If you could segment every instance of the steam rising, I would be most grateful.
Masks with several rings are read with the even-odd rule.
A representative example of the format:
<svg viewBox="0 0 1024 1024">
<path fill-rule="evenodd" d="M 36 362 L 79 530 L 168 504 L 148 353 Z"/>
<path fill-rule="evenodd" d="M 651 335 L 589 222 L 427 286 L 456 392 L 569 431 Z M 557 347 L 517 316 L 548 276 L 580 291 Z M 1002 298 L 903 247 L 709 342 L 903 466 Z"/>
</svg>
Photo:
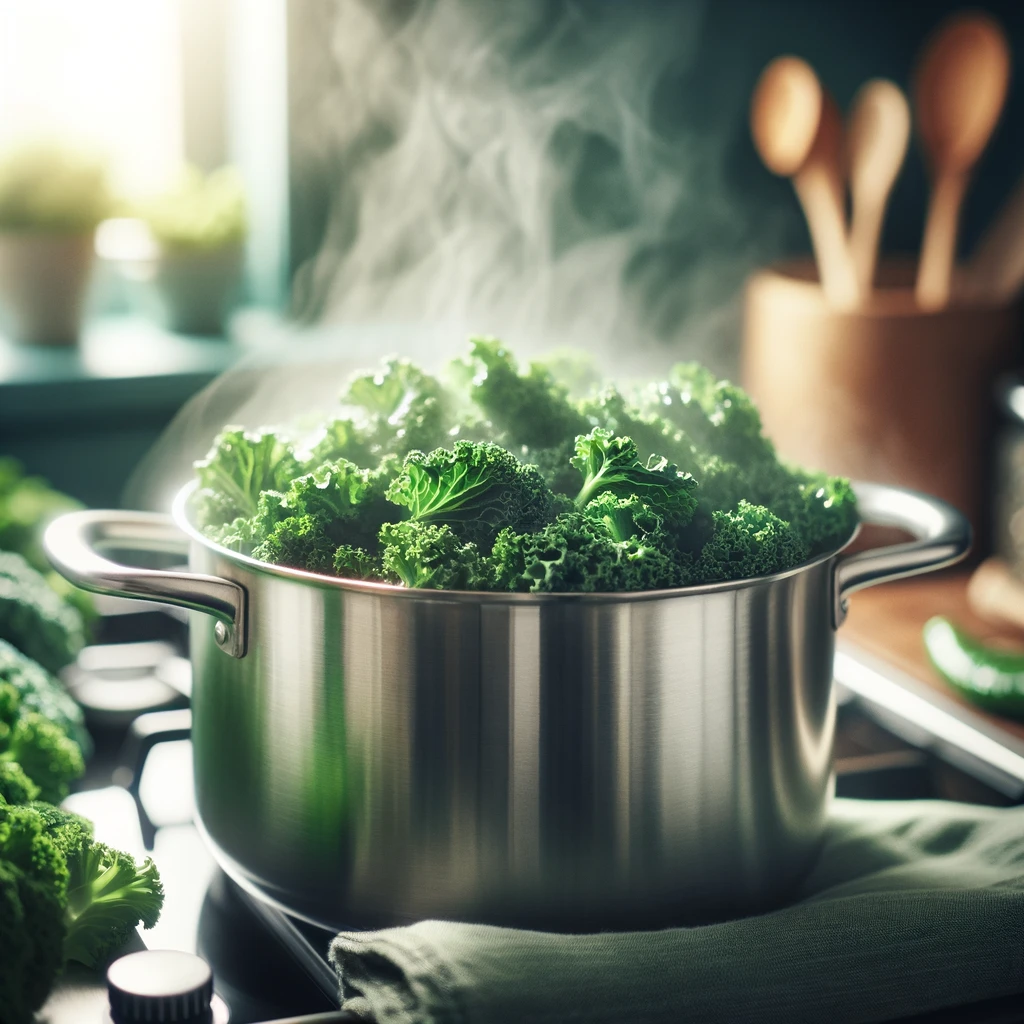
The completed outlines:
<svg viewBox="0 0 1024 1024">
<path fill-rule="evenodd" d="M 296 309 L 335 323 L 387 317 L 413 323 L 450 323 L 457 332 L 496 332 L 520 348 L 579 343 L 612 354 L 649 350 L 701 356 L 735 331 L 735 291 L 745 272 L 766 253 L 752 235 L 740 196 L 726 192 L 724 166 L 727 148 L 746 127 L 744 83 L 726 100 L 726 118 L 696 124 L 701 81 L 688 75 L 700 37 L 703 6 L 691 3 L 439 0 L 417 4 L 403 17 L 381 15 L 388 5 L 345 0 L 336 4 L 331 43 L 338 77 L 298 141 L 326 134 L 338 155 L 339 177 L 323 247 L 296 278 Z"/>
<path fill-rule="evenodd" d="M 750 268 L 776 253 L 783 225 L 725 182 L 729 151 L 746 132 L 747 76 L 717 77 L 714 116 L 708 116 L 701 77 L 693 72 L 704 10 L 699 3 L 538 0 L 337 0 L 319 7 L 320 19 L 295 20 L 291 132 L 297 208 L 302 209 L 304 181 L 329 182 L 329 214 L 318 251 L 295 275 L 293 308 L 302 320 L 319 322 L 314 333 L 290 330 L 277 350 L 300 358 L 269 373 L 260 360 L 227 374 L 186 407 L 143 469 L 125 500 L 165 505 L 167 488 L 187 478 L 189 465 L 225 422 L 276 423 L 327 405 L 349 371 L 398 350 L 434 368 L 472 333 L 498 334 L 524 355 L 556 345 L 582 345 L 612 372 L 628 363 L 630 375 L 656 373 L 680 358 L 698 358 L 720 371 L 730 372 L 738 340 L 738 288 Z M 314 59 L 327 45 L 331 59 Z"/>
</svg>

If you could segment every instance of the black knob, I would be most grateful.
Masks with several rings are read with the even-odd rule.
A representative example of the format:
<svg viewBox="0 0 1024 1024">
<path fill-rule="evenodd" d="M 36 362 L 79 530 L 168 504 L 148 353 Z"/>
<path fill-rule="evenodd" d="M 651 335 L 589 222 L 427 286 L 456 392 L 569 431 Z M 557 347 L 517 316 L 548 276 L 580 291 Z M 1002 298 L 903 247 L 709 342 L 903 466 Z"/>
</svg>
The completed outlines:
<svg viewBox="0 0 1024 1024">
<path fill-rule="evenodd" d="M 169 950 L 148 950 L 123 956 L 108 968 L 107 979 L 111 1018 L 115 1024 L 205 1024 L 212 1020 L 213 978 L 209 965 L 200 957 L 187 953 Z"/>
</svg>

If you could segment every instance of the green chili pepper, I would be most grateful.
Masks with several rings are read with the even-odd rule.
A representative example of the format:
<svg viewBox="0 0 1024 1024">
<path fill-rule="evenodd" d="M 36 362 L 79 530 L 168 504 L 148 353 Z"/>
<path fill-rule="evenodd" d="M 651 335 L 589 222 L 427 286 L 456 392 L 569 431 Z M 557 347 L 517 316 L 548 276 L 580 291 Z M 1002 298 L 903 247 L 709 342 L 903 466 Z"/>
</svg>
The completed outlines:
<svg viewBox="0 0 1024 1024">
<path fill-rule="evenodd" d="M 960 694 L 987 710 L 1000 715 L 1024 719 L 1024 654 L 991 647 L 972 637 L 943 617 L 934 617 L 924 625 L 923 636 L 926 651 L 935 670 Z"/>
</svg>

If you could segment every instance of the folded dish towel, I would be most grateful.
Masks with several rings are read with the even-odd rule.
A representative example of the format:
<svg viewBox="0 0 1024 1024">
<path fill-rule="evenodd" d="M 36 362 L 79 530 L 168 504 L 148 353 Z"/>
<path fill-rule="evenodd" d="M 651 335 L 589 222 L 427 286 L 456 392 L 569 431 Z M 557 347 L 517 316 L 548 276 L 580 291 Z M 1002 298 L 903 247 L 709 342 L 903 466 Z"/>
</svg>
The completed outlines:
<svg viewBox="0 0 1024 1024">
<path fill-rule="evenodd" d="M 344 1008 L 372 1017 L 379 1024 L 563 1024 L 572 1020 L 613 1024 L 676 1024 L 680 1021 L 768 1022 L 826 1020 L 833 1024 L 884 1020 L 1024 991 L 1024 807 L 997 809 L 932 801 L 890 802 L 837 800 L 820 860 L 806 881 L 801 901 L 770 914 L 714 925 L 646 932 L 563 935 L 436 921 L 374 932 L 340 933 L 330 953 L 338 971 Z"/>
</svg>

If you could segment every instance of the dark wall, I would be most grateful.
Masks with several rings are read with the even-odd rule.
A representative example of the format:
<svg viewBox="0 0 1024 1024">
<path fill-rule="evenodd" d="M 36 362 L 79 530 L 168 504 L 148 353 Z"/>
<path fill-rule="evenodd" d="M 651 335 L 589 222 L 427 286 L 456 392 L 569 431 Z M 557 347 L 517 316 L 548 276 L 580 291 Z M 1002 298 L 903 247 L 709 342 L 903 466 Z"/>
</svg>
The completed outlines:
<svg viewBox="0 0 1024 1024">
<path fill-rule="evenodd" d="M 752 231 L 765 239 L 755 258 L 763 259 L 766 245 L 776 254 L 809 250 L 809 238 L 789 182 L 774 179 L 762 166 L 750 142 L 746 105 L 759 72 L 775 56 L 790 52 L 808 59 L 844 110 L 863 81 L 876 76 L 889 77 L 909 91 L 915 58 L 926 35 L 948 14 L 964 4 L 905 0 L 709 0 L 704 4 L 680 0 L 580 0 L 574 3 L 550 2 L 551 20 L 564 19 L 568 8 L 582 17 L 605 18 L 615 7 L 639 18 L 663 18 L 668 27 L 681 6 L 697 14 L 698 40 L 680 39 L 680 51 L 687 51 L 656 100 L 673 108 L 668 115 L 689 126 L 697 126 L 726 145 L 721 173 L 738 200 L 737 217 L 747 217 Z M 295 269 L 309 259 L 322 244 L 332 198 L 345 191 L 346 157 L 331 144 L 330 122 L 345 118 L 344 108 L 324 115 L 320 101 L 346 74 L 332 61 L 331 42 L 340 5 L 328 0 L 298 0 L 289 5 L 292 70 L 292 249 Z M 1006 111 L 965 201 L 961 248 L 970 248 L 1024 169 L 1024 135 L 1016 128 L 1024 119 L 1024 74 L 1016 73 Z M 896 187 L 885 228 L 884 247 L 891 251 L 917 251 L 927 195 L 926 172 L 915 141 Z M 1024 68 L 1024 2 L 1004 0 L 980 5 L 998 17 L 1008 31 L 1017 68 Z M 389 11 L 397 21 L 419 5 L 413 0 L 365 0 L 371 9 Z M 473 0 L 474 7 L 493 0 Z"/>
</svg>

